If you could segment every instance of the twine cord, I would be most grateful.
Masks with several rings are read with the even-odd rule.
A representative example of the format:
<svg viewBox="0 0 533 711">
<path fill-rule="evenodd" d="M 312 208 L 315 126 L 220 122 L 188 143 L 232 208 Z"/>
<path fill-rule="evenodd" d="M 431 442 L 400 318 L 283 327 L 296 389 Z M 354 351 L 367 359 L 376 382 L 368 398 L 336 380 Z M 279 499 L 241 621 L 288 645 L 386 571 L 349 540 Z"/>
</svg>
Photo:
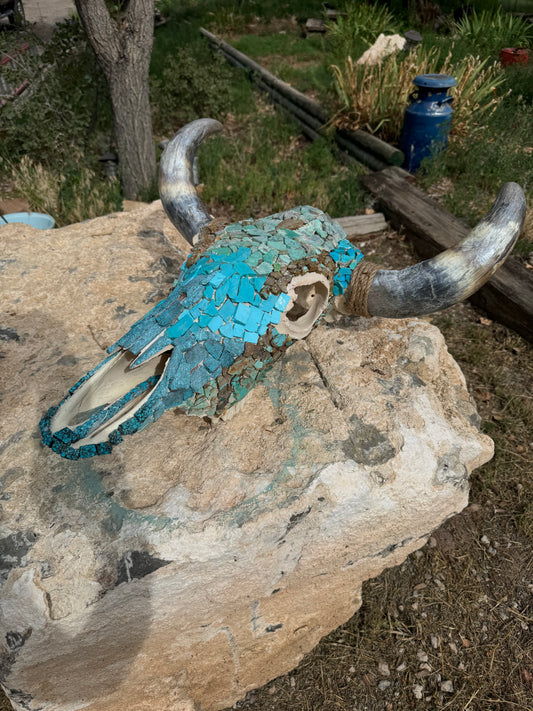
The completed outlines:
<svg viewBox="0 0 533 711">
<path fill-rule="evenodd" d="M 382 266 L 367 261 L 363 261 L 353 269 L 350 282 L 344 294 L 346 309 L 353 315 L 372 317 L 367 308 L 367 300 L 370 289 L 377 271 L 383 269 Z"/>
</svg>

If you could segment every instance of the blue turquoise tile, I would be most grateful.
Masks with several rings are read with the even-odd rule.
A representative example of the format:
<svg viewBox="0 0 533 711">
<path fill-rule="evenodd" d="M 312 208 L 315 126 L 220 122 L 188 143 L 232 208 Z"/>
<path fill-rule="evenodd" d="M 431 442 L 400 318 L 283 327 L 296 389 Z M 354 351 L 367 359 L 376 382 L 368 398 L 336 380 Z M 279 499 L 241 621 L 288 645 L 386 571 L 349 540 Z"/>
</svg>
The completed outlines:
<svg viewBox="0 0 533 711">
<path fill-rule="evenodd" d="M 217 271 L 211 276 L 209 280 L 209 284 L 215 289 L 226 280 L 226 275 L 221 271 Z"/>
<path fill-rule="evenodd" d="M 280 347 L 284 344 L 287 339 L 287 337 L 285 334 L 281 334 L 274 330 L 272 336 L 272 343 L 276 346 Z"/>
<path fill-rule="evenodd" d="M 220 306 L 226 298 L 228 290 L 229 284 L 229 280 L 227 280 L 216 289 L 215 295 L 214 302 L 216 306 Z"/>
<path fill-rule="evenodd" d="M 242 276 L 244 275 L 248 276 L 252 276 L 256 273 L 255 272 L 248 264 L 239 262 L 235 264 L 235 269 L 238 274 Z"/>
<path fill-rule="evenodd" d="M 250 280 L 253 284 L 255 291 L 258 292 L 261 290 L 265 283 L 266 279 L 266 277 L 255 277 Z"/>
<path fill-rule="evenodd" d="M 259 336 L 258 336 L 257 332 L 250 332 L 245 330 L 244 335 L 244 341 L 247 342 L 254 343 L 254 344 L 258 342 L 258 340 Z"/>
<path fill-rule="evenodd" d="M 290 298 L 288 294 L 282 292 L 277 298 L 274 308 L 280 312 L 284 312 L 287 306 L 290 302 Z"/>
<path fill-rule="evenodd" d="M 233 355 L 233 359 L 234 358 L 240 355 L 244 352 L 244 345 L 242 341 L 232 339 L 228 340 L 229 339 L 224 339 L 224 349 Z"/>
<path fill-rule="evenodd" d="M 263 300 L 263 306 L 264 310 L 271 311 L 273 310 L 278 300 L 278 296 L 274 294 L 269 294 L 267 298 Z"/>
<path fill-rule="evenodd" d="M 211 376 L 207 369 L 201 365 L 192 370 L 190 380 L 190 384 L 193 391 L 198 392 L 205 384 L 205 383 L 211 379 Z"/>
<path fill-rule="evenodd" d="M 193 324 L 193 319 L 191 315 L 187 312 L 182 312 L 179 317 L 176 323 L 168 328 L 166 332 L 166 335 L 171 338 L 177 338 L 183 335 L 189 328 Z"/>
<path fill-rule="evenodd" d="M 229 299 L 226 299 L 223 305 L 219 308 L 218 312 L 221 317 L 225 322 L 229 322 L 234 316 L 237 308 L 237 305 Z"/>
<path fill-rule="evenodd" d="M 215 302 L 213 301 L 209 301 L 205 309 L 205 313 L 214 317 L 218 315 L 218 309 Z"/>
<path fill-rule="evenodd" d="M 207 353 L 204 343 L 197 343 L 190 349 L 184 354 L 185 361 L 190 364 L 195 364 L 202 362 L 204 358 Z"/>
<path fill-rule="evenodd" d="M 220 341 L 213 339 L 209 339 L 205 341 L 205 347 L 208 353 L 216 359 L 218 359 L 223 351 L 223 347 Z"/>
<path fill-rule="evenodd" d="M 214 332 L 218 330 L 223 323 L 224 323 L 222 318 L 221 317 L 217 315 L 211 319 L 207 325 L 210 331 Z"/>
<path fill-rule="evenodd" d="M 244 325 L 246 325 L 251 309 L 251 305 L 243 303 L 239 303 L 237 307 L 236 312 L 234 318 L 235 322 Z"/>
<path fill-rule="evenodd" d="M 169 379 L 169 386 L 171 390 L 182 390 L 190 387 L 190 377 L 191 375 L 190 366 L 184 359 Z"/>
<path fill-rule="evenodd" d="M 251 254 L 251 249 L 248 247 L 239 247 L 238 251 L 237 252 L 238 259 L 244 262 Z"/>
<path fill-rule="evenodd" d="M 253 285 L 250 279 L 246 277 L 241 277 L 239 285 L 238 293 L 237 297 L 240 302 L 250 303 L 253 299 L 256 293 Z"/>
<path fill-rule="evenodd" d="M 233 337 L 236 338 L 243 338 L 245 329 L 243 325 L 236 323 L 235 322 L 233 329 Z"/>
<path fill-rule="evenodd" d="M 241 340 L 242 348 L 241 353 L 235 354 L 230 350 L 225 348 L 220 357 L 220 362 L 222 368 L 231 366 L 235 359 L 236 355 L 241 355 L 244 350 L 244 344 Z M 232 339 L 228 342 L 232 343 Z"/>
<path fill-rule="evenodd" d="M 221 368 L 220 361 L 216 358 L 209 354 L 204 357 L 203 363 L 206 369 L 208 370 L 212 377 L 216 377 L 221 373 Z"/>
<path fill-rule="evenodd" d="M 228 285 L 227 294 L 230 299 L 237 302 L 238 297 L 238 293 L 241 277 L 237 274 L 233 274 L 229 281 Z"/>
<path fill-rule="evenodd" d="M 245 325 L 245 331 L 254 332 L 258 332 L 261 322 L 261 318 L 257 318 L 257 316 L 251 313 Z"/>
<path fill-rule="evenodd" d="M 219 331 L 221 335 L 227 338 L 232 338 L 234 335 L 234 324 L 230 322 L 231 323 L 224 323 L 221 327 L 220 325 Z"/>
<path fill-rule="evenodd" d="M 229 277 L 233 275 L 234 273 L 234 268 L 233 264 L 225 262 L 221 264 L 220 268 L 222 272 L 225 277 Z"/>
</svg>

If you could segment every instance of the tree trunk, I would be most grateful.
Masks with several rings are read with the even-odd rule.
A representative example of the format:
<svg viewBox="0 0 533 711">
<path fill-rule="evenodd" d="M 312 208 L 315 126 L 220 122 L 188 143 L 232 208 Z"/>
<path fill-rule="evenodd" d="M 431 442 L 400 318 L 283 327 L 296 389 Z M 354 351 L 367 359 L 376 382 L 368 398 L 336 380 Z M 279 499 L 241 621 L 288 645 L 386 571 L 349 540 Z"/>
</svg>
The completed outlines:
<svg viewBox="0 0 533 711">
<path fill-rule="evenodd" d="M 104 0 L 75 0 L 77 10 L 109 85 L 113 111 L 115 137 L 119 159 L 119 167 L 125 198 L 136 199 L 141 190 L 149 190 L 155 182 L 156 174 L 155 148 L 153 140 L 149 93 L 149 69 L 153 38 L 154 0 L 130 0 L 124 16 L 117 21 L 111 17 Z"/>
</svg>

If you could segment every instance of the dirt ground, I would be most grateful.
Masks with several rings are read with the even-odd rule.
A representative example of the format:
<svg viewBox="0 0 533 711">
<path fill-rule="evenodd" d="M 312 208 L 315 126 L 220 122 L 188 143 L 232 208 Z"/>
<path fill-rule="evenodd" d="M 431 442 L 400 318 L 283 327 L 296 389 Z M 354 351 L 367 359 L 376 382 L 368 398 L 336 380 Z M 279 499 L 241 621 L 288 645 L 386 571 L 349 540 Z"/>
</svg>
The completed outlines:
<svg viewBox="0 0 533 711">
<path fill-rule="evenodd" d="M 34 30 L 38 36 L 44 39 L 48 39 L 51 35 L 53 31 L 55 23 L 60 21 L 68 17 L 75 12 L 75 8 L 73 0 L 23 0 L 24 9 L 27 22 L 34 25 Z"/>
</svg>

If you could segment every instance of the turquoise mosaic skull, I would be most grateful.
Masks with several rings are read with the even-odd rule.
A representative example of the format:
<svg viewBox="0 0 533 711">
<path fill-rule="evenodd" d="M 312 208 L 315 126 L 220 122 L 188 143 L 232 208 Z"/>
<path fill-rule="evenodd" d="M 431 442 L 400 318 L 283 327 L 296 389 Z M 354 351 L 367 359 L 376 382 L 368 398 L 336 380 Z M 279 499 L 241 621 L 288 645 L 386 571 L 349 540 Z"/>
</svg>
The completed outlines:
<svg viewBox="0 0 533 711">
<path fill-rule="evenodd" d="M 169 218 L 194 245 L 175 283 L 172 293 L 159 303 L 108 350 L 108 357 L 76 383 L 57 407 L 52 407 L 40 422 L 43 442 L 63 457 L 77 459 L 109 453 L 123 438 L 147 427 L 171 407 L 191 415 L 221 418 L 250 391 L 295 339 L 303 339 L 330 309 L 354 300 L 345 293 L 352 288 L 363 255 L 347 240 L 343 230 L 322 211 L 305 205 L 258 220 L 248 220 L 218 228 L 198 198 L 192 180 L 192 163 L 198 143 L 221 126 L 206 118 L 182 128 L 166 149 L 161 162 L 160 193 Z M 419 314 L 443 308 L 475 291 L 506 255 L 517 236 L 523 207 L 518 186 L 508 184 L 496 204 L 498 215 L 491 215 L 463 241 L 461 249 L 396 273 L 374 268 L 365 290 L 365 303 L 359 313 L 394 317 Z M 487 248 L 487 227 L 497 239 L 498 248 Z M 484 254 L 471 266 L 473 245 Z M 457 284 L 456 271 L 469 272 Z"/>
</svg>

